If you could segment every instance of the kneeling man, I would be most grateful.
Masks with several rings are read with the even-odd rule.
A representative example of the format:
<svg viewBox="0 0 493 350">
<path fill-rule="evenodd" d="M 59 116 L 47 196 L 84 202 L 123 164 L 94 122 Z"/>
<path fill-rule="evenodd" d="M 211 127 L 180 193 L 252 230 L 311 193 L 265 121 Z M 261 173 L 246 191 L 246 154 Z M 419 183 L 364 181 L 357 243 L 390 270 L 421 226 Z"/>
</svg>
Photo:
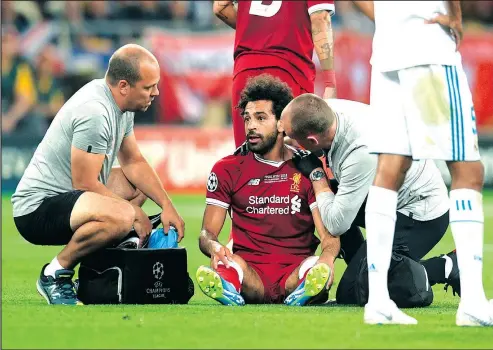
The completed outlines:
<svg viewBox="0 0 493 350">
<path fill-rule="evenodd" d="M 29 164 L 12 198 L 14 221 L 19 232 L 30 243 L 38 245 L 66 245 L 61 252 L 42 268 L 37 284 L 37 291 L 51 304 L 67 304 L 74 305 L 78 303 L 72 279 L 75 267 L 85 255 L 123 239 L 133 227 L 143 242 L 152 229 L 150 220 L 140 207 L 148 197 L 163 209 L 161 220 L 166 231 L 171 223 L 178 229 L 180 240 L 183 235 L 184 224 L 174 207 L 155 172 L 141 154 L 133 132 L 134 112 L 147 110 L 155 96 L 159 94 L 157 86 L 160 75 L 159 65 L 156 59 L 149 51 L 137 45 L 126 45 L 115 52 L 110 61 L 105 79 L 96 79 L 85 85 L 69 99 L 57 114 Z M 111 169 L 117 156 L 122 169 Z"/>
</svg>

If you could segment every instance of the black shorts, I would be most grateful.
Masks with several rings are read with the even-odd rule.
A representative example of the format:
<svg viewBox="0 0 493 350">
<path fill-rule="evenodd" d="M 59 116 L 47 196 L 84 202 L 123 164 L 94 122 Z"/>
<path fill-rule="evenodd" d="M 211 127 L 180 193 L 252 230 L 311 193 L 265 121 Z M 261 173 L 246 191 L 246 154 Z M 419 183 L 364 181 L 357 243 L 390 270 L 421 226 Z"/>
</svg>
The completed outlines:
<svg viewBox="0 0 493 350">
<path fill-rule="evenodd" d="M 405 255 L 415 261 L 419 262 L 426 254 L 430 252 L 443 237 L 449 225 L 449 211 L 435 219 L 427 221 L 417 221 L 412 218 L 397 212 L 397 217 L 393 245 L 393 251 L 399 251 L 405 249 Z M 350 251 L 356 251 L 354 255 L 350 259 L 337 288 L 336 299 L 338 304 L 356 304 L 356 282 L 360 268 L 361 261 L 367 256 L 367 241 L 361 242 L 361 238 L 359 229 L 356 231 L 353 226 L 342 236 L 347 235 L 344 244 L 341 242 L 341 249 L 345 244 L 349 245 Z M 359 248 L 350 246 L 356 242 L 360 245 Z"/>
<path fill-rule="evenodd" d="M 73 233 L 70 224 L 70 219 L 73 208 L 77 200 L 85 191 L 75 190 L 69 192 L 46 198 L 38 208 L 34 212 L 18 217 L 14 217 L 14 221 L 17 228 L 22 237 L 32 244 L 39 245 L 65 245 L 71 240 Z"/>
</svg>

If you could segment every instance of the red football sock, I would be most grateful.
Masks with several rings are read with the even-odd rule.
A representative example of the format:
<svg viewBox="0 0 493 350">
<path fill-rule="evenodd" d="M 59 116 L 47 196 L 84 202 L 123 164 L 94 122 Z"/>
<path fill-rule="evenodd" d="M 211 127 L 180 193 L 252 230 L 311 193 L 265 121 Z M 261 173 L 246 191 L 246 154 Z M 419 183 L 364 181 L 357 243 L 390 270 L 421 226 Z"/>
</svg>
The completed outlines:
<svg viewBox="0 0 493 350">
<path fill-rule="evenodd" d="M 237 272 L 235 268 L 232 267 L 226 268 L 226 266 L 221 264 L 222 265 L 218 265 L 218 267 L 216 270 L 219 275 L 224 279 L 229 282 L 232 283 L 238 293 L 241 291 L 241 285 L 238 272 Z"/>
</svg>

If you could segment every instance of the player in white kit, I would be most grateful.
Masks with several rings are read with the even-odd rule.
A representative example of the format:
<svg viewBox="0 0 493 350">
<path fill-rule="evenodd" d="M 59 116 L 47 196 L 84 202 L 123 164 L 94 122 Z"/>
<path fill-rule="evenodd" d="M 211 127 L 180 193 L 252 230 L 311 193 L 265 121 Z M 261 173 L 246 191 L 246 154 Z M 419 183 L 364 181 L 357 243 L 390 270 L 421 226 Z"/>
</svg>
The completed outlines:
<svg viewBox="0 0 493 350">
<path fill-rule="evenodd" d="M 397 193 L 402 184 L 413 159 L 434 159 L 446 161 L 452 178 L 450 197 L 450 225 L 456 246 L 460 272 L 461 299 L 456 317 L 456 324 L 460 326 L 493 326 L 493 304 L 486 299 L 482 282 L 483 228 L 484 217 L 482 203 L 483 166 L 479 154 L 474 110 L 472 98 L 461 62 L 461 55 L 457 50 L 462 35 L 460 1 L 374 1 L 375 32 L 373 40 L 371 92 L 371 104 L 376 113 L 376 122 L 380 127 L 373 135 L 370 146 L 372 152 L 379 154 L 377 170 L 373 184 L 369 192 L 366 210 L 366 223 L 368 250 L 369 284 L 369 300 L 365 307 L 364 322 L 370 324 L 416 324 L 416 320 L 400 311 L 389 297 L 387 281 L 396 216 Z"/>
</svg>

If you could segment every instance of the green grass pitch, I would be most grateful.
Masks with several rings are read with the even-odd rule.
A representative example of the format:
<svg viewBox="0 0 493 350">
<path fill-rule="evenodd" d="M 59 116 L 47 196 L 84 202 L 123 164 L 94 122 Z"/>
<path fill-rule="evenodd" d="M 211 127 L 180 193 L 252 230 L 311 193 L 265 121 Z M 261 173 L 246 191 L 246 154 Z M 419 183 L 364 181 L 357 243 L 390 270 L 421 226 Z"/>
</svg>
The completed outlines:
<svg viewBox="0 0 493 350">
<path fill-rule="evenodd" d="M 281 305 L 269 306 L 247 306 L 242 308 L 224 307 L 205 297 L 198 288 L 189 305 L 170 306 L 94 306 L 60 307 L 49 306 L 36 292 L 35 281 L 43 264 L 50 261 L 59 250 L 55 247 L 38 247 L 25 242 L 17 232 L 12 219 L 11 203 L 8 196 L 3 196 L 2 203 L 2 348 L 9 348 L 367 348 L 493 348 L 493 328 L 460 328 L 455 326 L 455 314 L 459 299 L 444 291 L 442 286 L 435 286 L 435 301 L 429 308 L 408 310 L 409 314 L 419 320 L 418 326 L 368 326 L 363 324 L 363 309 L 348 307 L 317 307 L 295 308 Z M 197 242 L 204 206 L 204 196 L 186 196 L 174 195 L 173 200 L 186 222 L 186 237 L 181 246 L 187 247 L 189 262 L 189 271 L 192 276 L 199 265 L 208 263 L 208 259 L 200 253 Z M 484 282 L 488 297 L 493 298 L 493 191 L 485 195 L 485 220 Z M 452 237 L 449 231 L 442 242 L 431 252 L 430 256 L 450 251 L 454 247 Z M 331 295 L 333 299 L 337 281 L 344 269 L 344 262 L 339 261 L 336 267 L 336 280 Z M 223 241 L 227 236 L 230 227 L 228 222 L 222 234 Z M 156 208 L 149 204 L 145 208 L 150 213 L 156 212 Z"/>
</svg>

